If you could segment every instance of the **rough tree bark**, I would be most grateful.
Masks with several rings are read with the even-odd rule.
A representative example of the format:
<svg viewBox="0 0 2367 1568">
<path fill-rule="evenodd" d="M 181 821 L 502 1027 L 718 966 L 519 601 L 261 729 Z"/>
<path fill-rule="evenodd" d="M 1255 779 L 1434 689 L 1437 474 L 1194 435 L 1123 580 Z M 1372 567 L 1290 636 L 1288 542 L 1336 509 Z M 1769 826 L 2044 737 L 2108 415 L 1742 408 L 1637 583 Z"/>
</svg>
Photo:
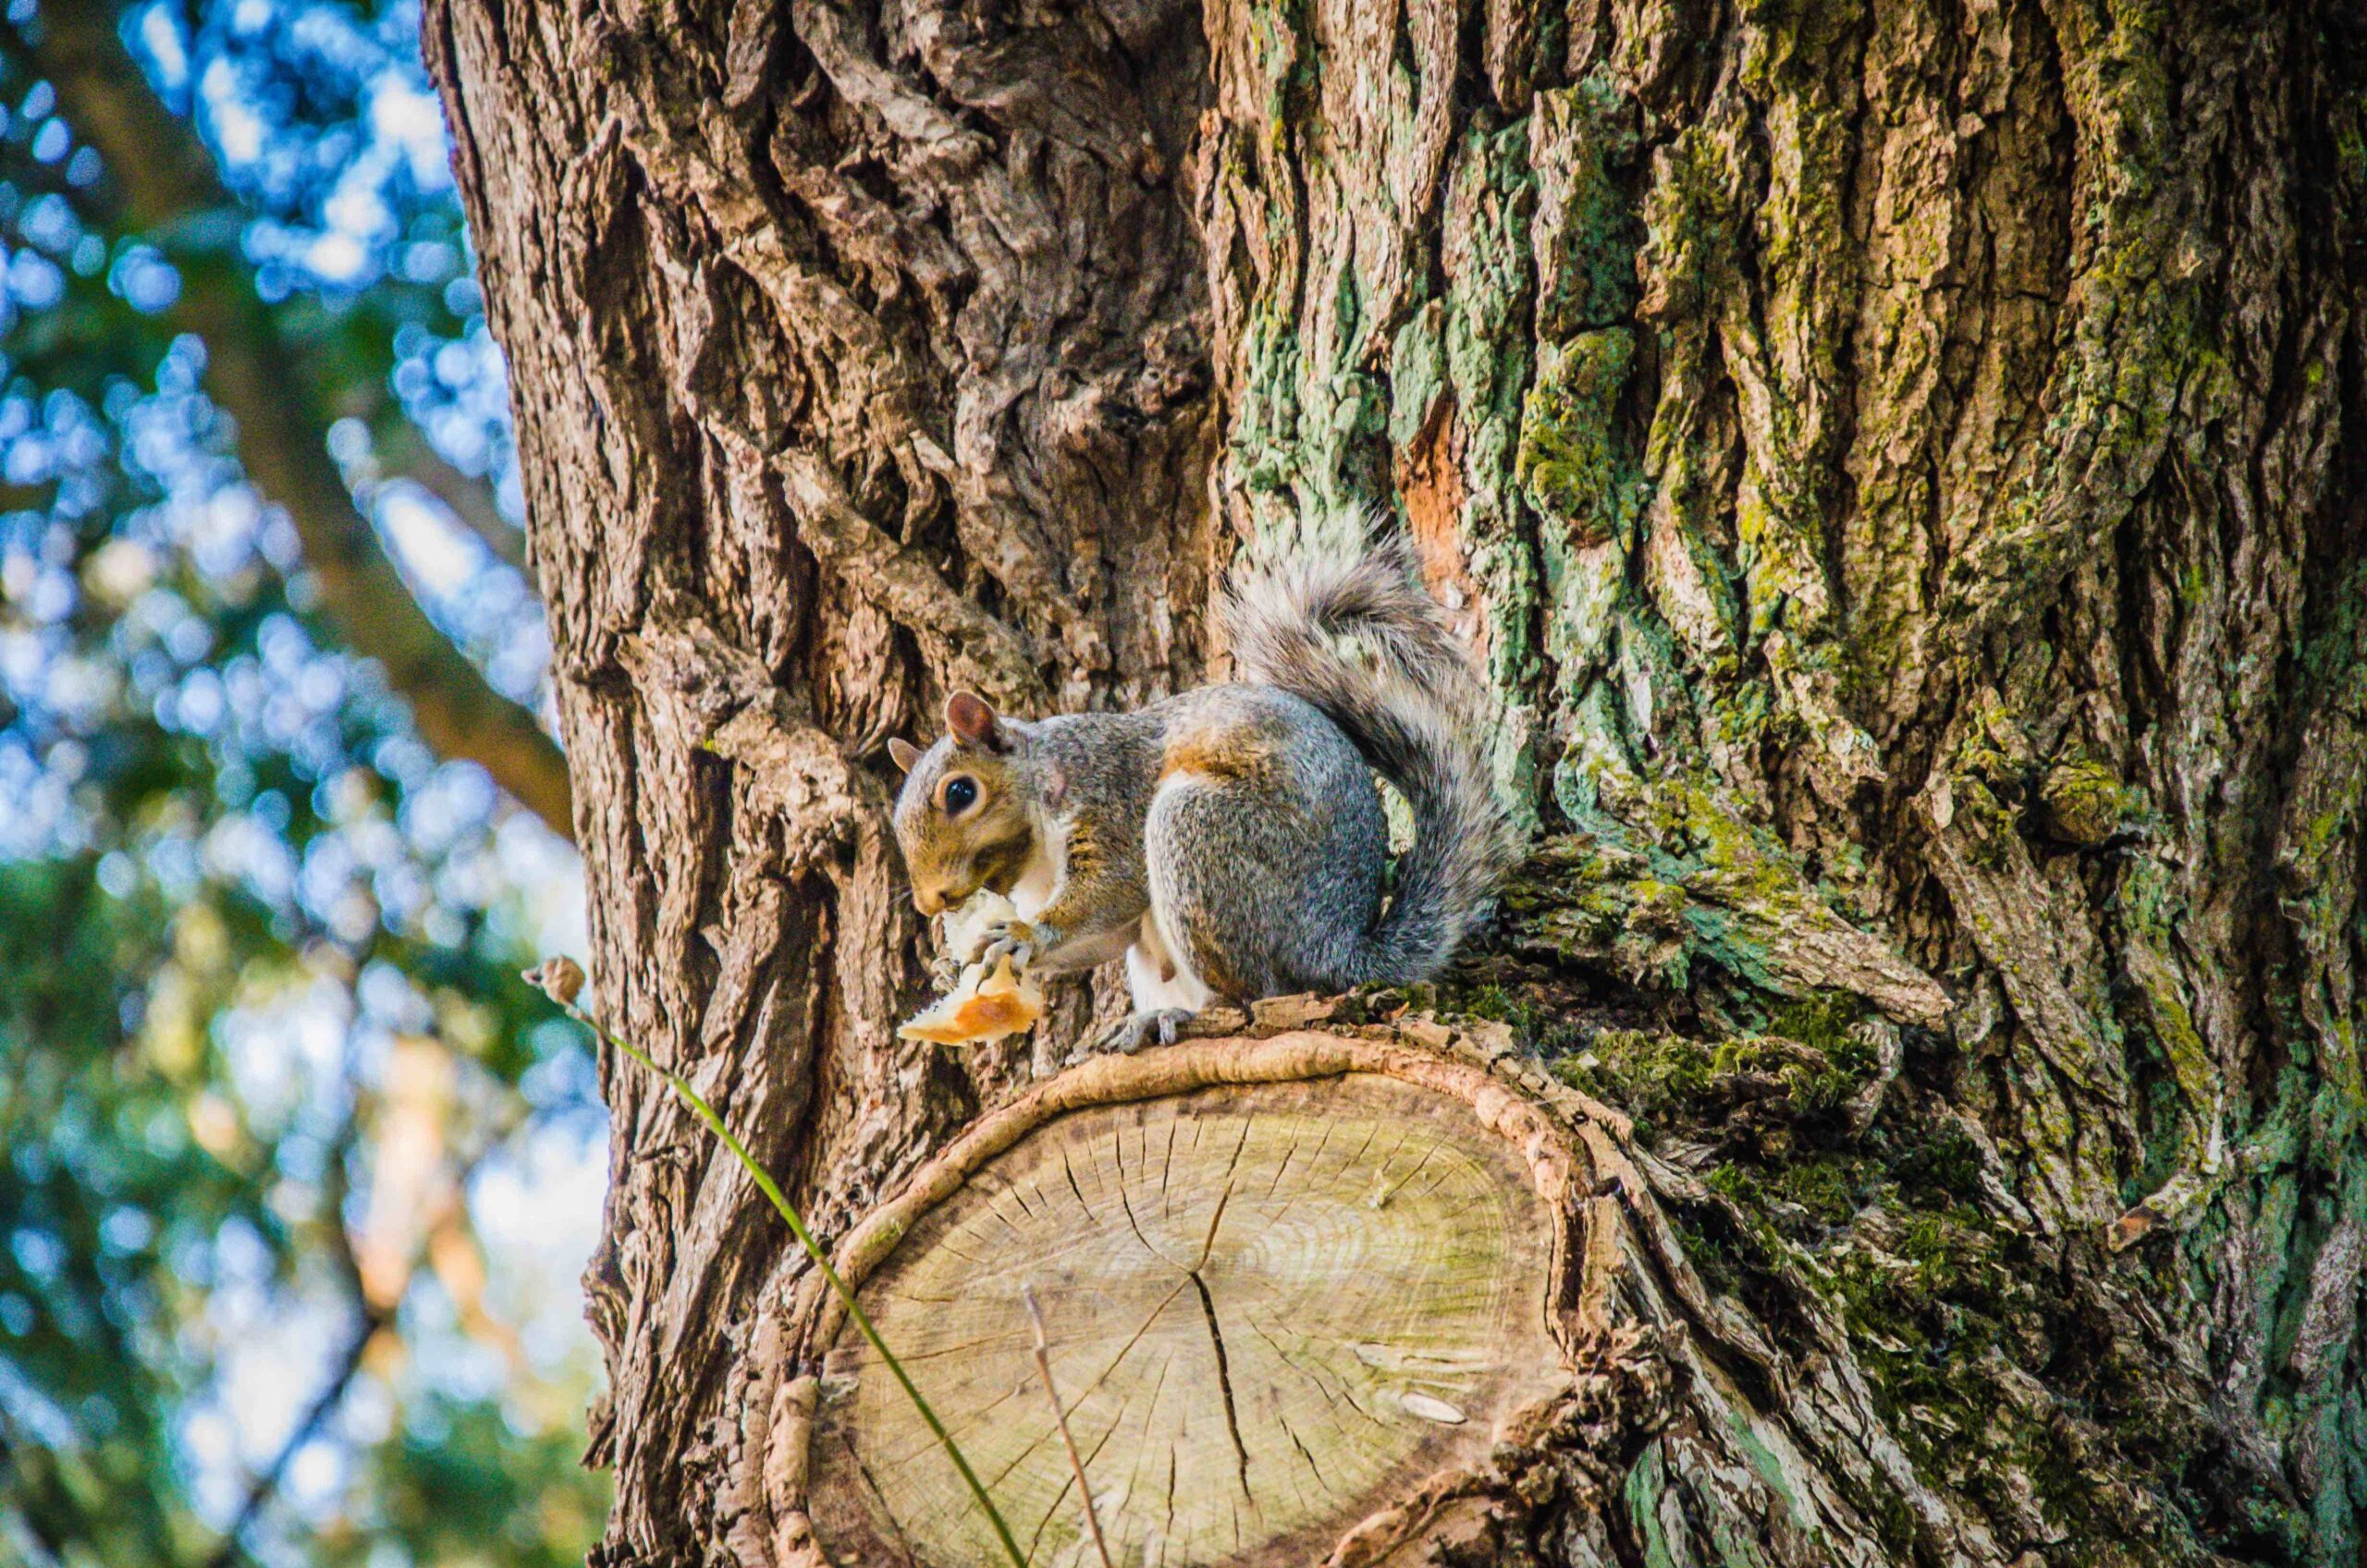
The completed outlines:
<svg viewBox="0 0 2367 1568">
<path fill-rule="evenodd" d="M 1490 947 L 1415 1006 L 1471 1038 L 1507 1024 L 1567 1082 L 1631 1114 L 1618 1305 L 1666 1362 L 1614 1486 L 1572 1486 L 1465 1549 L 1503 1563 L 2352 1562 L 2367 1513 L 2360 815 L 2367 786 L 2367 27 L 2354 9 L 2033 3 L 1553 6 L 1534 0 L 972 6 L 754 0 L 716 7 L 431 0 L 426 31 L 515 396 L 607 1013 L 710 1091 L 828 1233 L 842 1233 L 1034 1067 L 1024 1048 L 950 1060 L 889 1034 L 920 992 L 920 940 L 885 833 L 887 735 L 926 732 L 942 693 L 964 683 L 1021 709 L 1122 704 L 1196 678 L 1208 657 L 1198 612 L 1221 561 L 1389 509 L 1409 529 L 1504 698 L 1498 775 L 1538 843 Z M 754 1191 L 659 1092 L 610 1064 L 614 1191 L 591 1292 L 613 1383 L 592 1444 L 619 1485 L 602 1563 L 767 1563 L 767 1459 L 799 1264 Z M 1063 1045 L 1093 1000 L 1075 997 L 1043 1037 Z"/>
</svg>

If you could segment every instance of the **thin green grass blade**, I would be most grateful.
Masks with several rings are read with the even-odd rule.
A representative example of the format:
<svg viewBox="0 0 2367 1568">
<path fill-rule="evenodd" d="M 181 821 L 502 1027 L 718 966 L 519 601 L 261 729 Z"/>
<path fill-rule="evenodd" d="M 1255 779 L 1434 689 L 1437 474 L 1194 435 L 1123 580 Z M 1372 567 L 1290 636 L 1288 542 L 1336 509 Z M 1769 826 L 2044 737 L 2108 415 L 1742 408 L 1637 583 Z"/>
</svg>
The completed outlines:
<svg viewBox="0 0 2367 1568">
<path fill-rule="evenodd" d="M 858 1304 L 854 1296 L 770 1175 L 724 1123 L 706 1101 L 680 1076 L 663 1068 L 639 1047 L 609 1033 L 572 1003 L 554 996 L 565 1011 L 602 1040 L 666 1082 L 725 1145 L 770 1201 L 845 1307 L 852 1321 L 882 1359 L 956 1468 L 981 1512 L 987 1517 L 1015 1568 L 1027 1568 L 1026 1559 L 1000 1512 L 954 1439 Z"/>
</svg>

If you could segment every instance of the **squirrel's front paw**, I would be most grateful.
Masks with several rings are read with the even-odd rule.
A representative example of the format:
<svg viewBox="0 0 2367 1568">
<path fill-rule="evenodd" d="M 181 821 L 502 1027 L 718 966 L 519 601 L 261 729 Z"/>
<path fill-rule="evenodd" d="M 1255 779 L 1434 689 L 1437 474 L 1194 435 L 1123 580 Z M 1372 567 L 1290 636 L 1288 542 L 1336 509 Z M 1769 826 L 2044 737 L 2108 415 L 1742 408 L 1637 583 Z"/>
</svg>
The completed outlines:
<svg viewBox="0 0 2367 1568">
<path fill-rule="evenodd" d="M 1059 933 L 1051 928 L 1015 918 L 996 923 L 986 928 L 986 943 L 979 955 L 990 974 L 999 959 L 1009 956 L 1014 975 L 1024 975 L 1036 958 L 1058 945 Z"/>
<path fill-rule="evenodd" d="M 1071 1060 L 1080 1061 L 1090 1056 L 1113 1052 L 1128 1055 L 1136 1054 L 1153 1042 L 1169 1046 L 1176 1042 L 1180 1026 L 1196 1015 L 1185 1009 L 1167 1009 L 1149 1011 L 1136 1011 L 1116 1022 L 1095 1035 Z"/>
</svg>

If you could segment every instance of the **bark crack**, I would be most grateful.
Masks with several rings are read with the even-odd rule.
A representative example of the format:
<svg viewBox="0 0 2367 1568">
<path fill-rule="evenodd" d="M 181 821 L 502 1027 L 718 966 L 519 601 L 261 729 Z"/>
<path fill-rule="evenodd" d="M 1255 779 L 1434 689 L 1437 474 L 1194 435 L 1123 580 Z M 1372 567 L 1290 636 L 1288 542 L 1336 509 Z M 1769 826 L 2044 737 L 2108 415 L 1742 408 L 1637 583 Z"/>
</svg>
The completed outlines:
<svg viewBox="0 0 2367 1568">
<path fill-rule="evenodd" d="M 1254 1511 L 1257 1504 L 1247 1478 L 1247 1455 L 1241 1433 L 1230 1373 L 1230 1364 L 1210 1293 L 1196 1269 L 1188 1275 L 1197 1292 L 1214 1351 L 1220 1391 L 1230 1436 L 1236 1458 L 1237 1475 L 1243 1494 L 1250 1500 Z"/>
</svg>

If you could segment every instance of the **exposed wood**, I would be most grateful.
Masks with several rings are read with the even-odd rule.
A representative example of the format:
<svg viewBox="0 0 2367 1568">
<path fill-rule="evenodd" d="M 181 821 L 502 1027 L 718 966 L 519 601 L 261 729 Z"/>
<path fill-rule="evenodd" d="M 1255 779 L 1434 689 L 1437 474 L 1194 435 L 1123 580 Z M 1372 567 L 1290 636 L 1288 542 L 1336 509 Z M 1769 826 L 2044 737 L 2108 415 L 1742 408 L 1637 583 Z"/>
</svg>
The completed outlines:
<svg viewBox="0 0 2367 1568">
<path fill-rule="evenodd" d="M 1070 1417 L 1107 1526 L 1148 1563 L 1314 1556 L 1415 1480 L 1485 1455 L 1523 1384 L 1558 1359 L 1544 1334 L 1547 1229 L 1502 1142 L 1441 1115 L 1433 1096 L 1350 1079 L 1319 1088 L 1230 1088 L 1078 1116 L 995 1161 L 917 1227 L 865 1292 L 869 1313 L 994 1488 L 1032 1556 L 1078 1562 L 1090 1541 L 1051 1413 L 1034 1405 L 1024 1291 L 1034 1289 L 1056 1331 L 1052 1366 L 1077 1392 Z M 909 1403 L 857 1338 L 843 1330 L 824 1365 L 815 1481 L 819 1536 L 839 1556 L 953 1565 L 992 1555 L 994 1540 Z"/>
<path fill-rule="evenodd" d="M 1350 1541 L 1419 1537 L 1435 1521 L 1403 1505 L 1421 1496 L 1509 1494 L 1521 1466 L 1551 1463 L 1573 1409 L 1589 1411 L 1588 1442 L 1634 1447 L 1648 1412 L 1611 1408 L 1657 1362 L 1645 1339 L 1613 1323 L 1620 1221 L 1572 1127 L 1580 1096 L 1520 1089 L 1511 1058 L 1420 1047 L 1380 1029 L 1363 1038 L 1291 1031 L 1261 1038 L 1218 1037 L 1077 1066 L 983 1118 L 841 1243 L 840 1270 L 995 1493 L 1033 1562 L 1085 1562 L 1092 1548 L 1051 1413 L 1031 1398 L 1029 1292 L 1049 1318 L 1105 1530 L 1139 1563 L 1317 1561 Z M 993 1556 L 994 1539 L 928 1432 L 834 1301 L 808 1286 L 802 1343 L 824 1351 L 819 1374 L 784 1384 L 775 1502 L 780 1560 L 960 1564 Z"/>
</svg>

